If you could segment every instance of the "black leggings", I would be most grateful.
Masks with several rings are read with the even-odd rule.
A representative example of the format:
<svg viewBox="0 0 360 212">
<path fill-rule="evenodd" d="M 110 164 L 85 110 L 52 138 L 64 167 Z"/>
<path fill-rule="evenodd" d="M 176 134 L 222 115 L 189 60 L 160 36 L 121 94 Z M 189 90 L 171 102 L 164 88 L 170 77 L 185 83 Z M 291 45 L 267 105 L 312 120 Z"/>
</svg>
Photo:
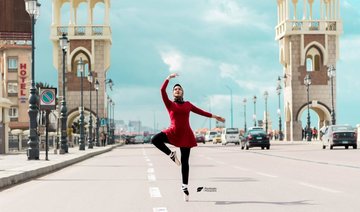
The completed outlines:
<svg viewBox="0 0 360 212">
<path fill-rule="evenodd" d="M 181 155 L 181 159 L 182 179 L 182 183 L 187 185 L 188 184 L 189 172 L 189 160 L 190 152 L 191 148 L 187 147 L 180 147 Z M 153 137 L 151 141 L 156 147 L 167 155 L 170 155 L 171 151 L 165 144 L 165 143 L 169 143 L 169 141 L 165 133 L 161 132 L 153 136 Z"/>
</svg>

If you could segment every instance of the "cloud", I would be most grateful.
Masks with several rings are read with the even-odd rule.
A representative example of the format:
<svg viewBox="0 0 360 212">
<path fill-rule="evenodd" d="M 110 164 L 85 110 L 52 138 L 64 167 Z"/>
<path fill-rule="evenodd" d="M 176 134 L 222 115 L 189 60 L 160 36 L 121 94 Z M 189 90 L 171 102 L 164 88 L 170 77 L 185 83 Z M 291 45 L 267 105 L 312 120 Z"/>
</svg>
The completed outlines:
<svg viewBox="0 0 360 212">
<path fill-rule="evenodd" d="M 174 49 L 169 49 L 171 50 L 161 50 L 160 53 L 162 60 L 165 64 L 169 66 L 169 71 L 172 72 L 176 72 L 181 70 L 183 65 L 183 56 L 178 51 Z"/>
<path fill-rule="evenodd" d="M 267 30 L 265 31 L 272 30 L 269 24 L 266 24 L 267 20 L 264 15 L 259 14 L 258 12 L 242 5 L 238 5 L 240 4 L 234 0 L 210 0 L 210 7 L 203 15 L 203 20 L 210 23 L 215 23 L 229 25 L 233 25 L 254 26 L 262 30 Z"/>
</svg>

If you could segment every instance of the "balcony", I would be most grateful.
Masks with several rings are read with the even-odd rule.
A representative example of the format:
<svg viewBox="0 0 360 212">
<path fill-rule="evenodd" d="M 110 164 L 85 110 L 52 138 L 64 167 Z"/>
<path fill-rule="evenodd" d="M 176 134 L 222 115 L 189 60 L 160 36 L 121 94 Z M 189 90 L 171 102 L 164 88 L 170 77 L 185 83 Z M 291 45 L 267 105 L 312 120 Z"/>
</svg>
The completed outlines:
<svg viewBox="0 0 360 212">
<path fill-rule="evenodd" d="M 282 37 L 286 35 L 307 34 L 323 34 L 338 35 L 342 33 L 342 23 L 341 21 L 331 20 L 288 20 L 284 22 L 283 22 L 276 26 L 276 40 L 278 40 L 282 38 Z"/>
<path fill-rule="evenodd" d="M 97 40 L 95 39 L 104 40 L 111 40 L 111 30 L 110 26 L 98 25 L 92 25 L 90 26 L 53 26 L 52 29 L 52 39 L 58 39 L 64 32 L 71 39 L 92 39 Z"/>
</svg>

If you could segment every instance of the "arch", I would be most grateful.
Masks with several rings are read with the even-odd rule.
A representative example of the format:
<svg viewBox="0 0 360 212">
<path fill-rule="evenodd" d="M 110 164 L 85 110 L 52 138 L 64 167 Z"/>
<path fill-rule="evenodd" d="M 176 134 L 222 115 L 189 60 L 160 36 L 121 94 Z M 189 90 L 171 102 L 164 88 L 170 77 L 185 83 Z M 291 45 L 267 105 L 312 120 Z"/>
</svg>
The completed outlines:
<svg viewBox="0 0 360 212">
<path fill-rule="evenodd" d="M 69 129 L 72 125 L 72 123 L 80 117 L 80 113 L 78 109 L 79 108 L 75 108 L 69 111 L 68 112 L 67 125 Z M 95 122 L 96 124 L 96 113 L 94 111 L 90 111 L 88 108 L 84 107 L 84 116 L 88 116 L 91 112 L 93 125 L 93 127 Z"/>
<path fill-rule="evenodd" d="M 89 70 L 92 70 L 92 61 L 94 61 L 92 55 L 86 48 L 82 47 L 78 47 L 72 51 L 70 55 L 71 67 L 69 70 L 72 71 L 74 71 L 73 70 L 75 63 L 78 59 L 80 57 L 83 55 L 85 57 L 81 58 L 87 62 L 88 62 L 89 66 Z"/>
<path fill-rule="evenodd" d="M 320 126 L 318 127 L 322 127 L 325 124 L 330 122 L 331 118 L 331 110 L 327 105 L 322 102 L 315 100 L 309 102 L 309 109 L 310 108 L 314 111 L 316 112 L 319 117 Z M 301 121 L 301 115 L 306 109 L 307 111 L 307 105 L 308 103 L 304 103 L 298 110 L 296 114 L 295 121 Z M 321 123 L 322 122 L 324 123 Z"/>
<path fill-rule="evenodd" d="M 319 51 L 320 55 L 320 58 L 323 58 L 323 65 L 326 65 L 328 60 L 328 54 L 327 56 L 325 48 L 321 45 L 321 44 L 315 41 L 310 42 L 304 49 L 305 55 L 305 56 L 309 53 L 308 52 L 311 48 L 315 48 Z M 305 62 L 305 58 L 307 57 L 302 57 L 303 58 L 303 62 L 302 60 L 301 63 L 303 66 Z M 319 63 L 320 65 L 320 62 Z"/>
<path fill-rule="evenodd" d="M 76 1 L 78 2 L 74 2 L 75 6 L 75 21 L 76 25 L 80 26 L 83 25 L 87 25 L 88 23 L 88 18 L 90 14 L 88 14 L 88 5 L 87 1 Z"/>
<path fill-rule="evenodd" d="M 60 11 L 60 25 L 63 26 L 64 26 L 70 23 L 71 14 L 70 11 L 71 11 L 70 9 L 71 5 L 69 1 L 70 0 L 65 1 L 61 2 Z"/>
<path fill-rule="evenodd" d="M 103 1 L 99 1 L 97 2 L 93 2 L 93 5 L 91 5 L 92 11 L 93 9 L 93 14 L 96 14 L 96 16 L 91 17 L 93 18 L 92 23 L 95 25 L 105 25 L 105 6 L 106 6 L 104 2 Z"/>
</svg>

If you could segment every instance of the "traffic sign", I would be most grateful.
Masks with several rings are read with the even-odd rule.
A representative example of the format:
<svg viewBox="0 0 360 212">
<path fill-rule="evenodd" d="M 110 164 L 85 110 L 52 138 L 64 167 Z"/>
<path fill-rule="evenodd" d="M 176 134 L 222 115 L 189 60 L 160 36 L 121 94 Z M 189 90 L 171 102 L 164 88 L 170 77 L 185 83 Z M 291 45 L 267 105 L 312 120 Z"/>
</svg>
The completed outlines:
<svg viewBox="0 0 360 212">
<path fill-rule="evenodd" d="M 55 110 L 56 108 L 56 88 L 40 88 L 40 106 L 41 110 Z"/>
</svg>

